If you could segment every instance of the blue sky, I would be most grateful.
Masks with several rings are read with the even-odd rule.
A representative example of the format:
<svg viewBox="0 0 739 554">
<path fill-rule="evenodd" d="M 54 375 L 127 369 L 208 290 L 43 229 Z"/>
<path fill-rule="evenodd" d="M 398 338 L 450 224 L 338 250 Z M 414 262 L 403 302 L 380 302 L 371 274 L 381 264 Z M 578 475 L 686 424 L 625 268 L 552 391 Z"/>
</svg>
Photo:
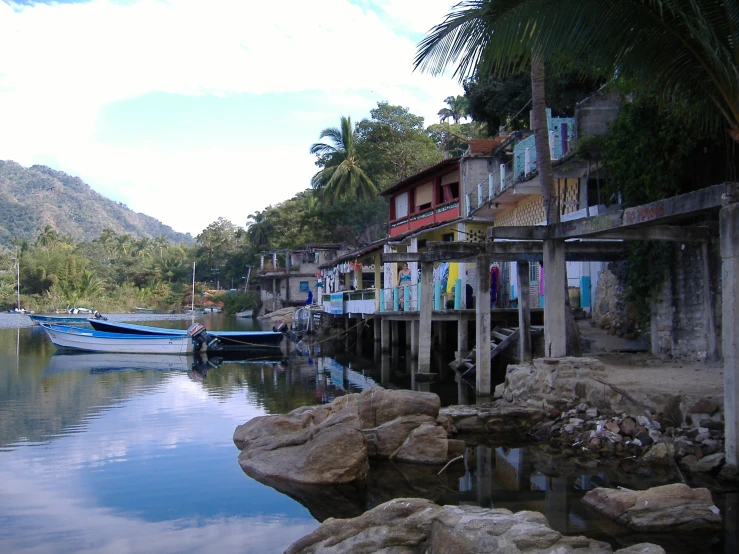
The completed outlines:
<svg viewBox="0 0 739 554">
<path fill-rule="evenodd" d="M 196 235 L 220 216 L 243 227 L 249 214 L 285 200 L 307 187 L 316 168 L 308 150 L 323 128 L 337 125 L 342 114 L 361 120 L 380 100 L 404 106 L 433 124 L 447 96 L 462 93 L 460 85 L 450 77 L 433 77 L 411 70 L 416 45 L 430 27 L 440 22 L 456 0 L 343 0 L 260 2 L 237 0 L 104 0 L 39 2 L 0 0 L 0 157 L 28 165 L 39 163 L 82 177 L 95 191 L 154 217 L 178 230 Z"/>
</svg>

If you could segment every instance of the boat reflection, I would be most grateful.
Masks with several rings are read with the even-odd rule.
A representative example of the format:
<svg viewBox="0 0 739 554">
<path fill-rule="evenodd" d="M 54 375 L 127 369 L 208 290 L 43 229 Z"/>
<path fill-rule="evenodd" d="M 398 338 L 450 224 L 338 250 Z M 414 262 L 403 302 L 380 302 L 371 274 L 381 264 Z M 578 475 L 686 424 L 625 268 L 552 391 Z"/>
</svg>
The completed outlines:
<svg viewBox="0 0 739 554">
<path fill-rule="evenodd" d="M 274 349 L 257 349 L 248 351 L 234 352 L 226 355 L 210 356 L 204 352 L 193 356 L 159 354 L 155 355 L 122 353 L 56 353 L 49 358 L 41 376 L 46 376 L 75 371 L 86 371 L 92 373 L 115 371 L 145 370 L 165 372 L 184 372 L 197 371 L 203 376 L 210 370 L 218 367 L 224 363 L 274 363 L 281 360 L 282 356 L 274 354 Z"/>
</svg>

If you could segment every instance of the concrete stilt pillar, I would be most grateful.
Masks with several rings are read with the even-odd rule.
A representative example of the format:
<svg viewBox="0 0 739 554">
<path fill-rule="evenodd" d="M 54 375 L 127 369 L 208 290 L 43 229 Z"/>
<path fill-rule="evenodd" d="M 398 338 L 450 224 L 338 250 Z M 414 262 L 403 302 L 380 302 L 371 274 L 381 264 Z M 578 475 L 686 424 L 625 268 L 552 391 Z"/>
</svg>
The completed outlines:
<svg viewBox="0 0 739 554">
<path fill-rule="evenodd" d="M 532 357 L 531 328 L 530 298 L 529 289 L 529 262 L 520 260 L 517 264 L 517 284 L 519 292 L 518 308 L 519 322 L 519 358 L 521 362 L 526 362 L 531 361 Z"/>
<path fill-rule="evenodd" d="M 491 330 L 490 291 L 490 255 L 479 255 L 477 259 L 476 318 L 477 322 L 476 329 L 476 391 L 478 396 L 489 396 L 491 392 L 491 363 L 490 352 Z"/>
<path fill-rule="evenodd" d="M 381 318 L 381 349 L 383 353 L 390 352 L 390 321 L 386 318 Z"/>
<path fill-rule="evenodd" d="M 710 360 L 716 360 L 718 355 L 717 348 L 715 318 L 713 298 L 711 287 L 710 256 L 709 242 L 704 242 L 701 244 L 702 262 L 703 300 L 703 308 L 704 324 L 706 335 L 707 358 Z"/>
<path fill-rule="evenodd" d="M 399 322 L 397 321 L 392 321 L 391 324 L 391 344 L 396 347 L 399 343 Z"/>
<path fill-rule="evenodd" d="M 433 263 L 423 262 L 421 272 L 421 293 L 420 306 L 418 358 L 418 370 L 422 372 L 430 372 L 431 366 L 431 328 L 433 301 Z"/>
<path fill-rule="evenodd" d="M 410 345 L 411 355 L 415 360 L 418 356 L 419 350 L 419 320 L 413 320 L 409 322 L 410 336 Z"/>
<path fill-rule="evenodd" d="M 390 383 L 390 373 L 391 367 L 390 356 L 387 354 L 383 354 L 381 357 L 381 383 L 384 387 Z"/>
<path fill-rule="evenodd" d="M 352 327 L 353 323 L 351 319 L 347 316 L 345 320 L 345 347 L 348 351 L 352 343 Z"/>
<path fill-rule="evenodd" d="M 382 332 L 381 327 L 381 321 L 378 317 L 374 317 L 373 322 L 373 338 L 375 342 L 379 342 L 381 339 Z"/>
<path fill-rule="evenodd" d="M 545 277 L 544 331 L 545 335 L 545 356 L 557 358 L 566 356 L 566 308 L 564 295 L 566 290 L 566 271 L 564 242 L 560 240 L 545 240 L 543 246 L 543 253 Z M 519 297 L 523 296 L 524 291 L 519 291 Z"/>
<path fill-rule="evenodd" d="M 722 345 L 724 364 L 724 403 L 726 464 L 736 467 L 739 462 L 739 298 L 739 204 L 735 203 L 724 207 L 720 212 L 720 246 L 722 262 Z"/>
<path fill-rule="evenodd" d="M 544 513 L 551 528 L 564 534 L 567 534 L 569 530 L 569 500 L 567 492 L 567 477 L 547 477 L 547 488 L 545 494 L 545 506 Z"/>
<path fill-rule="evenodd" d="M 469 351 L 469 322 L 463 318 L 458 321 L 457 332 L 457 351 L 459 357 L 464 357 Z"/>
</svg>

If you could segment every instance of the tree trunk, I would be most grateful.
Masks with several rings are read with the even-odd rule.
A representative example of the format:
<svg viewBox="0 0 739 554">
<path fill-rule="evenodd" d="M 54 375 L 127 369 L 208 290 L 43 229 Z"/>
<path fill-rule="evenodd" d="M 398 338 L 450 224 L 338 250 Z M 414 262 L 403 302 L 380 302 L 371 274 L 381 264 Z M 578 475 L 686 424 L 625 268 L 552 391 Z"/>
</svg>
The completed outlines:
<svg viewBox="0 0 739 554">
<path fill-rule="evenodd" d="M 560 221 L 558 196 L 554 184 L 551 156 L 549 145 L 549 133 L 546 110 L 545 87 L 545 69 L 544 64 L 539 55 L 534 52 L 532 56 L 531 70 L 533 129 L 535 137 L 536 160 L 547 224 L 551 225 Z M 566 277 L 564 290 L 567 327 L 567 354 L 573 356 L 581 356 L 582 348 L 578 328 L 570 304 Z"/>
<path fill-rule="evenodd" d="M 559 215 L 557 197 L 554 185 L 551 157 L 549 147 L 549 132 L 547 122 L 545 91 L 545 69 L 542 59 L 536 54 L 532 55 L 531 70 L 533 130 L 535 137 L 536 163 L 539 176 L 547 224 L 559 223 Z"/>
</svg>

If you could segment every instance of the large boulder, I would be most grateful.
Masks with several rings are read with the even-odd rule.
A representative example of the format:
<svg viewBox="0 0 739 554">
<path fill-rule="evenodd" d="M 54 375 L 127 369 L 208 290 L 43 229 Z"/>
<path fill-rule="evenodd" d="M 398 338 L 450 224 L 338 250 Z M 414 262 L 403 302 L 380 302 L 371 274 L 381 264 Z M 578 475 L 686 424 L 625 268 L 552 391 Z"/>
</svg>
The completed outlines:
<svg viewBox="0 0 739 554">
<path fill-rule="evenodd" d="M 722 520 L 718 509 L 714 504 L 709 490 L 705 488 L 691 488 L 683 484 L 672 484 L 652 488 L 644 491 L 634 491 L 599 488 L 589 491 L 583 498 L 584 503 L 607 516 L 633 529 L 641 531 L 689 531 L 699 529 L 714 529 L 722 527 Z"/>
<path fill-rule="evenodd" d="M 526 511 L 515 513 L 505 509 L 491 509 L 466 506 L 439 506 L 430 501 L 416 498 L 401 498 L 386 502 L 353 519 L 328 519 L 313 532 L 297 541 L 286 550 L 285 554 L 309 554 L 331 553 L 372 554 L 380 552 L 388 554 L 465 554 L 473 552 L 505 552 L 510 554 L 535 553 L 562 553 L 581 552 L 591 554 L 612 554 L 609 544 L 582 537 L 566 537 L 550 528 L 545 517 L 540 513 Z M 640 552 L 664 554 L 664 550 L 654 545 L 642 544 Z"/>
<path fill-rule="evenodd" d="M 301 407 L 287 414 L 254 418 L 234 431 L 234 442 L 242 451 L 239 457 L 239 463 L 247 474 L 262 481 L 284 479 L 294 483 L 322 485 L 348 483 L 366 478 L 369 470 L 369 458 L 395 460 L 408 463 L 443 464 L 456 449 L 449 447 L 448 432 L 442 423 L 448 424 L 448 418 L 439 418 L 440 399 L 436 394 L 408 391 L 394 391 L 374 387 L 359 394 L 351 394 L 337 398 L 328 405 Z"/>
</svg>

